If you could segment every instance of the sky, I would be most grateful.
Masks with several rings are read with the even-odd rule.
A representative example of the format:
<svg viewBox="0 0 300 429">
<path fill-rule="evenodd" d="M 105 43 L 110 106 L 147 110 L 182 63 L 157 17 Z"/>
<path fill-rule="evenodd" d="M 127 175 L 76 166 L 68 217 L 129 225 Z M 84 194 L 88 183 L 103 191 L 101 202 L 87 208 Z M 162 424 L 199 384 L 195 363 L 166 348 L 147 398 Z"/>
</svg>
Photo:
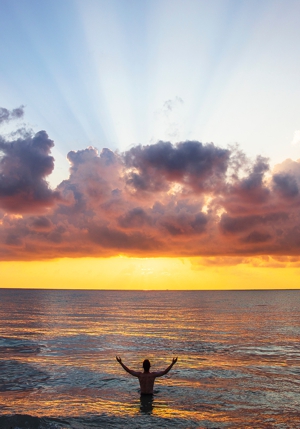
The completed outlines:
<svg viewBox="0 0 300 429">
<path fill-rule="evenodd" d="M 300 271 L 300 62 L 299 1 L 287 0 L 191 0 L 117 0 L 50 0 L 0 0 L 1 41 L 0 92 L 0 253 L 1 287 L 20 287 L 132 289 L 231 289 L 298 288 Z"/>
</svg>

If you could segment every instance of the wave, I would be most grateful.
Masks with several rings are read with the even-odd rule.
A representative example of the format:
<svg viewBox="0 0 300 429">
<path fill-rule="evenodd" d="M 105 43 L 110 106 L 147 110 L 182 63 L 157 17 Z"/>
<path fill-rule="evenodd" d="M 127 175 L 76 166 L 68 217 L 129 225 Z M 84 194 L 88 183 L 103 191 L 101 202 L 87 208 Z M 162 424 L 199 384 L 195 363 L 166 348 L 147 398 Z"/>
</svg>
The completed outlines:
<svg viewBox="0 0 300 429">
<path fill-rule="evenodd" d="M 69 424 L 63 421 L 60 421 L 56 419 L 46 418 L 41 418 L 28 415 L 17 414 L 11 415 L 0 416 L 0 428 L 3 429 L 61 429 L 70 428 Z"/>
<path fill-rule="evenodd" d="M 190 421 L 187 426 L 187 420 L 176 418 L 162 418 L 156 417 L 154 418 L 148 415 L 141 416 L 137 419 L 125 417 L 109 416 L 105 414 L 96 416 L 69 418 L 63 419 L 43 417 L 40 418 L 24 414 L 17 414 L 11 415 L 0 416 L 0 428 L 3 429 L 98 429 L 102 428 L 109 429 L 122 428 L 151 429 L 154 427 L 159 427 L 160 429 L 179 428 L 184 429 L 188 428 L 193 429 L 199 428 L 198 423 Z M 224 426 L 213 427 L 216 429 L 222 429 Z"/>
</svg>

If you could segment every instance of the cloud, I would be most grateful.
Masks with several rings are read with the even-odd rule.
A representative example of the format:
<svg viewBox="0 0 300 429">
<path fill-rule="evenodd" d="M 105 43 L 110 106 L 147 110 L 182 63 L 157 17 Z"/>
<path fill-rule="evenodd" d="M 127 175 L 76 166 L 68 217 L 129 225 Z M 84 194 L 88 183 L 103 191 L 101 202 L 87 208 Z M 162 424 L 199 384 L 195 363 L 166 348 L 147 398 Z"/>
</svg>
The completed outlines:
<svg viewBox="0 0 300 429">
<path fill-rule="evenodd" d="M 164 102 L 163 107 L 163 112 L 166 114 L 173 111 L 178 105 L 183 104 L 183 101 L 181 97 L 176 96 L 174 99 L 170 99 Z"/>
<path fill-rule="evenodd" d="M 289 199 L 291 198 L 295 198 L 299 195 L 299 190 L 297 182 L 294 176 L 291 175 L 287 173 L 286 174 L 282 173 L 280 174 L 274 174 L 273 177 L 274 189 L 278 192 L 284 197 Z"/>
<path fill-rule="evenodd" d="M 198 259 L 191 259 L 193 270 L 202 270 L 203 268 L 208 266 L 217 268 L 222 267 L 229 267 L 241 265 L 253 267 L 266 268 L 300 268 L 300 257 L 290 256 L 277 256 L 261 255 L 263 256 L 239 257 L 222 256 L 220 257 L 202 257 Z"/>
<path fill-rule="evenodd" d="M 291 142 L 292 145 L 296 145 L 300 144 L 300 130 L 295 130 L 293 138 Z"/>
<path fill-rule="evenodd" d="M 12 110 L 9 110 L 5 108 L 0 107 L 0 125 L 3 123 L 8 122 L 15 119 L 19 119 L 23 117 L 24 113 L 24 106 L 21 106 Z"/>
<path fill-rule="evenodd" d="M 1 207 L 9 212 L 17 213 L 34 212 L 41 210 L 52 205 L 59 195 L 50 189 L 45 179 L 52 171 L 54 167 L 54 158 L 50 155 L 50 151 L 54 144 L 45 131 L 41 131 L 33 135 L 26 135 L 10 142 L 0 137 L 0 203 Z"/>
<path fill-rule="evenodd" d="M 154 112 L 154 121 L 152 129 L 153 129 L 157 137 L 163 138 L 167 140 L 177 141 L 180 140 L 180 135 L 182 135 L 184 129 L 183 110 L 184 102 L 182 98 L 178 96 L 167 100 L 163 103 L 161 108 Z M 150 141 L 155 142 L 159 139 L 153 137 Z"/>
<path fill-rule="evenodd" d="M 123 228 L 140 228 L 145 225 L 148 225 L 152 223 L 152 217 L 148 216 L 144 209 L 139 207 L 137 207 L 127 212 L 119 217 L 118 220 L 119 225 Z"/>
<path fill-rule="evenodd" d="M 236 147 L 221 148 L 212 143 L 206 144 L 196 141 L 185 141 L 174 144 L 162 140 L 152 145 L 138 145 L 123 153 L 105 148 L 101 150 L 91 147 L 77 151 L 70 151 L 67 155 L 70 165 L 70 175 L 53 191 L 46 181 L 54 168 L 54 160 L 50 153 L 54 143 L 43 130 L 35 134 L 23 132 L 18 138 L 8 141 L 0 137 L 0 259 L 7 260 L 56 258 L 61 257 L 110 256 L 122 254 L 130 256 L 178 256 L 203 257 L 210 265 L 229 257 L 236 263 L 250 257 L 298 257 L 300 253 L 300 161 L 285 160 L 271 171 L 267 159 L 258 155 L 253 162 Z"/>
<path fill-rule="evenodd" d="M 272 238 L 270 234 L 254 230 L 245 237 L 240 240 L 246 243 L 264 243 Z"/>
<path fill-rule="evenodd" d="M 142 232 L 137 232 L 135 231 L 128 233 L 115 229 L 100 225 L 95 225 L 93 224 L 89 226 L 88 231 L 91 241 L 95 243 L 101 247 L 99 248 L 107 248 L 111 250 L 116 250 L 119 252 L 123 252 L 127 250 L 134 251 L 151 252 L 155 252 L 161 245 L 158 239 L 156 239 Z"/>
<path fill-rule="evenodd" d="M 32 221 L 31 228 L 38 231 L 48 231 L 52 229 L 52 223 L 47 217 L 43 216 L 41 216 L 34 218 L 33 216 Z"/>
<path fill-rule="evenodd" d="M 163 142 L 161 141 L 155 144 L 144 146 L 139 145 L 126 152 L 124 156 L 125 164 L 129 171 L 126 176 L 126 182 L 133 192 L 150 192 L 169 191 L 172 185 L 176 183 L 184 187 L 186 191 L 190 191 L 198 193 L 206 192 L 217 191 L 224 180 L 224 178 L 228 165 L 230 154 L 229 150 L 216 147 L 211 143 L 204 145 L 200 142 L 194 141 L 188 141 L 179 143 L 174 145 L 169 142 Z"/>
<path fill-rule="evenodd" d="M 280 212 L 275 212 L 262 215 L 240 216 L 232 217 L 227 214 L 222 214 L 219 224 L 221 229 L 224 234 L 230 234 L 232 235 L 242 233 L 257 227 L 258 226 L 268 226 L 269 223 L 273 225 L 282 221 L 287 221 L 289 216 L 287 212 L 282 211 Z"/>
</svg>

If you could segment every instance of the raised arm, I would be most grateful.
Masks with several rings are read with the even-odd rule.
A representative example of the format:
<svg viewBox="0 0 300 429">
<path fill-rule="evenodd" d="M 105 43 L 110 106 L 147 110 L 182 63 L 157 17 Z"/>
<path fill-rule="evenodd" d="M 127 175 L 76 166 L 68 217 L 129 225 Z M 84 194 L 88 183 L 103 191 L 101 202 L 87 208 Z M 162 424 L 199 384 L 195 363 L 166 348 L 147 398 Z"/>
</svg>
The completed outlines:
<svg viewBox="0 0 300 429">
<path fill-rule="evenodd" d="M 116 360 L 118 361 L 125 371 L 134 376 L 137 377 L 139 376 L 139 372 L 138 372 L 131 370 L 124 364 L 123 363 L 120 357 L 116 356 Z"/>
<path fill-rule="evenodd" d="M 163 371 L 159 371 L 154 373 L 156 377 L 159 377 L 164 375 L 168 373 L 176 362 L 177 362 L 177 357 L 172 359 L 172 363 Z"/>
</svg>

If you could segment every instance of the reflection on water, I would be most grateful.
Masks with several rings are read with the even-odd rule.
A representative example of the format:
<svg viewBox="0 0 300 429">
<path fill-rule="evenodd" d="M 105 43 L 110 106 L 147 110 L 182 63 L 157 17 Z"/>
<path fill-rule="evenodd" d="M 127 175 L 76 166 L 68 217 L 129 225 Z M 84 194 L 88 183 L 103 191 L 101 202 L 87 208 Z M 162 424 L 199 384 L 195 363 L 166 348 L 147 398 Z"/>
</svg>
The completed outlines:
<svg viewBox="0 0 300 429">
<path fill-rule="evenodd" d="M 148 414 L 152 414 L 153 408 L 153 395 L 141 395 L 140 398 L 140 409 L 141 413 Z"/>
<path fill-rule="evenodd" d="M 70 428 L 77 429 L 106 427 L 170 428 L 299 428 L 300 412 L 299 399 L 300 377 L 300 291 L 199 292 L 150 292 L 9 290 L 1 289 L 0 295 L 0 428 Z M 130 368 L 140 370 L 142 361 L 146 358 L 150 359 L 153 371 L 163 369 L 170 363 L 173 356 L 179 356 L 178 362 L 166 376 L 157 379 L 153 396 L 139 396 L 138 380 L 125 373 L 115 360 L 115 355 L 119 355 Z"/>
</svg>

